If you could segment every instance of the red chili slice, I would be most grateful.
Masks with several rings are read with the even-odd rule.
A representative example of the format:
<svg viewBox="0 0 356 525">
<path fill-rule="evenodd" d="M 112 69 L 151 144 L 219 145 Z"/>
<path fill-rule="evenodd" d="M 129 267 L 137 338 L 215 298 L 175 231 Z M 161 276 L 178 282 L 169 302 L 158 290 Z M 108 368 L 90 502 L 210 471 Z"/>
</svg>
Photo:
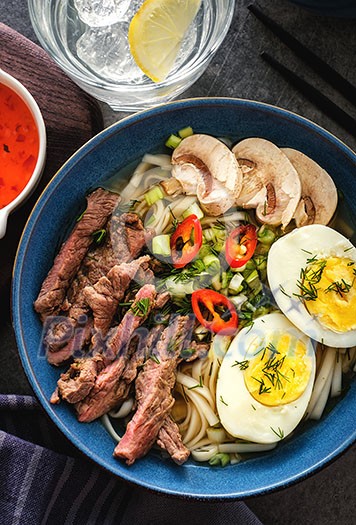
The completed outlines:
<svg viewBox="0 0 356 525">
<path fill-rule="evenodd" d="M 225 296 L 213 290 L 207 289 L 203 289 L 192 292 L 192 305 L 193 311 L 200 323 L 201 324 L 212 332 L 222 335 L 232 335 L 236 332 L 238 325 L 238 315 L 232 302 Z"/>
<path fill-rule="evenodd" d="M 227 263 L 233 268 L 237 268 L 242 266 L 248 262 L 254 254 L 257 244 L 257 238 L 256 227 L 251 224 L 239 226 L 231 232 L 226 241 L 225 255 Z"/>
<path fill-rule="evenodd" d="M 199 220 L 196 215 L 192 214 L 185 219 L 178 226 L 172 235 L 170 240 L 171 254 L 173 265 L 176 268 L 182 268 L 192 261 L 199 251 L 202 244 L 202 228 Z"/>
</svg>

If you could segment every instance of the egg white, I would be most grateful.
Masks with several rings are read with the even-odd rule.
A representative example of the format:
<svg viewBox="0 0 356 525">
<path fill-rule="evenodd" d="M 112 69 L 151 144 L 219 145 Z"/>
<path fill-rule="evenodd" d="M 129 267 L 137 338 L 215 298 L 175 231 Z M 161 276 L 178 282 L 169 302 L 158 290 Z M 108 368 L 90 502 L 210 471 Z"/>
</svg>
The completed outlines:
<svg viewBox="0 0 356 525">
<path fill-rule="evenodd" d="M 295 294 L 300 294 L 297 282 L 300 278 L 300 271 L 307 266 L 307 260 L 316 255 L 318 259 L 330 257 L 348 258 L 356 262 L 356 248 L 343 235 L 329 227 L 315 224 L 301 227 L 282 237 L 273 244 L 268 254 L 267 267 L 267 275 L 270 288 L 279 308 L 292 323 L 311 338 L 331 347 L 342 348 L 356 346 L 356 329 L 345 332 L 337 332 L 325 327 L 313 316 L 309 312 L 304 304 Z"/>
<path fill-rule="evenodd" d="M 251 327 L 244 328 L 234 338 L 222 362 L 217 382 L 216 400 L 219 417 L 224 428 L 232 436 L 257 443 L 275 443 L 290 434 L 298 424 L 304 415 L 312 393 L 315 375 L 315 353 L 311 340 L 297 329 L 284 315 L 278 312 L 274 312 L 256 319 Z M 266 406 L 256 400 L 250 393 L 245 384 L 244 373 L 239 366 L 233 366 L 237 360 L 239 362 L 255 358 L 256 343 L 263 342 L 266 334 L 274 331 L 279 332 L 286 332 L 299 339 L 305 344 L 312 366 L 308 383 L 302 395 L 297 399 L 289 403 L 277 406 Z"/>
</svg>

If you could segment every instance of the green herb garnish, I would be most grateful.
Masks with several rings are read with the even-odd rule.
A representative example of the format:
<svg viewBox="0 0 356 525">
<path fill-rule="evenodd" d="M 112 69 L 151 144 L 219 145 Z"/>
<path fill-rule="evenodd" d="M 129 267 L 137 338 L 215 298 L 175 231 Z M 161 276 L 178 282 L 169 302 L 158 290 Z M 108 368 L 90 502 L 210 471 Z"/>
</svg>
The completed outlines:
<svg viewBox="0 0 356 525">
<path fill-rule="evenodd" d="M 149 313 L 150 307 L 150 299 L 148 298 L 143 298 L 133 303 L 131 307 L 131 312 L 132 310 L 133 314 L 139 317 L 144 317 Z"/>
<path fill-rule="evenodd" d="M 280 438 L 281 439 L 285 438 L 284 437 L 284 431 L 279 427 L 278 427 L 277 431 L 272 427 L 270 427 L 270 428 L 276 436 Z"/>
<path fill-rule="evenodd" d="M 231 365 L 232 367 L 239 366 L 240 371 L 241 370 L 245 370 L 247 369 L 249 365 L 249 361 L 247 360 L 243 360 L 245 361 L 234 361 L 236 362 L 232 365 Z"/>
</svg>

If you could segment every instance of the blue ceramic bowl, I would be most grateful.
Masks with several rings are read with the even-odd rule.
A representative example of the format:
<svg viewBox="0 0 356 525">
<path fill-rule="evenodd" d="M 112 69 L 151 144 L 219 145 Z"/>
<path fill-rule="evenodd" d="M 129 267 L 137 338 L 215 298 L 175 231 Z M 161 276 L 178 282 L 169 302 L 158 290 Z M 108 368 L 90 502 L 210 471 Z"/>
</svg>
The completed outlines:
<svg viewBox="0 0 356 525">
<path fill-rule="evenodd" d="M 48 402 L 60 372 L 49 365 L 39 351 L 42 327 L 33 309 L 32 304 L 52 263 L 67 224 L 76 217 L 87 190 L 128 164 L 138 160 L 145 152 L 159 149 L 169 134 L 189 125 L 197 132 L 240 139 L 251 136 L 265 137 L 279 145 L 297 148 L 313 158 L 330 172 L 356 215 L 356 155 L 332 135 L 311 122 L 290 112 L 260 103 L 233 99 L 194 99 L 167 104 L 129 117 L 105 130 L 81 148 L 60 170 L 41 196 L 26 226 L 15 263 L 13 283 L 13 320 L 20 354 L 26 373 L 39 400 L 56 425 L 81 451 L 104 468 L 127 480 L 148 488 L 170 494 L 204 498 L 243 498 L 286 486 L 316 471 L 347 448 L 355 440 L 356 400 L 356 381 L 352 384 L 345 396 L 321 421 L 309 425 L 271 452 L 257 456 L 237 465 L 221 468 L 198 465 L 191 461 L 181 467 L 153 452 L 129 467 L 112 457 L 114 443 L 99 421 L 87 425 L 78 423 L 72 410 L 64 403 L 54 407 Z"/>
</svg>

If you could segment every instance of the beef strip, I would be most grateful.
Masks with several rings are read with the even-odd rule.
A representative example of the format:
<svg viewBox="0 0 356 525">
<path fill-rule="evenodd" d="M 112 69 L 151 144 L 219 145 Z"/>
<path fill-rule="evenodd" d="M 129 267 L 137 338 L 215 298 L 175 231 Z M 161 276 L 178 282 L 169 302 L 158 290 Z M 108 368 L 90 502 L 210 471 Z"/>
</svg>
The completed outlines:
<svg viewBox="0 0 356 525">
<path fill-rule="evenodd" d="M 93 387 L 88 395 L 77 402 L 75 406 L 77 413 L 78 420 L 81 422 L 90 422 L 103 415 L 116 406 L 117 403 L 112 402 L 116 395 L 116 390 L 117 384 L 127 363 L 135 350 L 137 341 L 134 338 L 130 343 L 126 352 L 121 354 L 109 365 L 102 370 L 97 376 Z M 124 388 L 120 387 L 120 395 L 126 398 L 128 393 L 129 385 L 125 384 Z"/>
<path fill-rule="evenodd" d="M 130 358 L 126 360 L 124 368 L 122 368 L 122 360 L 119 364 L 117 359 L 99 374 L 95 387 L 92 391 L 89 396 L 76 406 L 79 421 L 84 422 L 90 422 L 115 408 L 118 404 L 126 399 L 129 393 L 131 383 L 135 380 L 139 367 L 142 366 L 147 357 L 147 353 L 156 343 L 165 328 L 161 325 L 157 325 L 142 337 L 141 334 L 135 351 L 130 353 Z"/>
<path fill-rule="evenodd" d="M 81 220 L 77 222 L 72 232 L 69 237 L 63 244 L 58 254 L 55 259 L 52 267 L 43 283 L 37 299 L 34 303 L 35 311 L 40 314 L 43 321 L 49 315 L 53 315 L 59 312 L 67 291 L 83 260 L 92 241 L 92 233 L 104 226 L 107 220 L 120 200 L 119 195 L 114 194 L 100 188 L 87 196 L 87 208 Z"/>
<path fill-rule="evenodd" d="M 102 340 L 103 344 L 110 344 L 109 352 L 105 352 L 100 356 L 104 364 L 108 369 L 103 370 L 104 377 L 100 377 L 99 385 L 95 385 L 95 389 L 93 389 L 93 395 L 101 389 L 101 383 L 105 384 L 106 377 L 111 377 L 115 378 L 121 375 L 129 356 L 129 345 L 132 338 L 138 328 L 145 321 L 151 310 L 154 304 L 156 293 L 155 288 L 151 285 L 145 285 L 137 292 L 135 301 L 132 307 L 124 316 L 120 324 L 116 327 L 110 330 L 107 341 Z M 144 316 L 141 311 L 139 315 L 135 315 L 134 311 L 137 305 L 142 300 L 147 301 L 147 311 Z M 78 394 L 76 400 L 78 412 L 86 410 L 79 402 L 87 396 Z M 97 354 L 80 361 L 79 367 L 83 366 L 84 361 L 90 361 L 96 357 Z M 63 381 L 58 386 L 58 391 L 60 397 L 64 383 Z M 72 392 L 77 378 L 70 378 L 75 380 L 71 382 Z M 81 389 L 81 383 L 78 379 L 77 384 L 78 391 Z M 112 363 L 111 368 L 108 366 Z"/>
<path fill-rule="evenodd" d="M 100 332 L 103 336 L 106 334 L 112 322 L 114 315 L 119 303 L 123 298 L 126 291 L 131 281 L 140 269 L 147 268 L 150 257 L 146 255 L 131 262 L 113 266 L 106 276 L 101 277 L 93 286 L 88 286 L 83 289 L 83 292 L 86 302 L 90 307 L 93 313 L 95 330 Z"/>
<path fill-rule="evenodd" d="M 76 324 L 74 320 L 68 319 L 72 326 L 72 333 L 65 344 L 61 347 L 57 345 L 55 351 L 47 351 L 47 359 L 49 363 L 56 366 L 60 366 L 71 358 L 82 358 L 85 353 L 84 349 L 91 341 L 93 330 L 93 322 L 92 318 L 84 316 L 86 320 L 85 323 Z M 44 337 L 44 342 L 45 344 L 49 342 L 51 337 L 51 333 L 49 330 Z M 50 342 L 48 346 L 50 346 Z"/>
<path fill-rule="evenodd" d="M 146 238 L 150 236 L 150 235 L 145 229 L 141 220 L 137 214 L 133 213 L 124 213 L 120 215 L 115 213 L 112 215 L 111 226 L 111 233 L 113 250 L 119 260 L 123 262 L 128 262 L 137 258 L 146 242 Z"/>
<path fill-rule="evenodd" d="M 87 396 L 93 387 L 97 376 L 104 366 L 102 356 L 98 355 L 90 359 L 79 359 L 72 363 L 68 371 L 62 374 L 57 384 L 57 388 L 58 396 L 63 399 L 72 404 L 77 402 L 84 397 Z"/>
<path fill-rule="evenodd" d="M 114 266 L 123 263 L 133 261 L 139 254 L 145 244 L 145 231 L 141 219 L 135 214 L 129 213 L 125 213 L 121 215 L 113 215 L 108 223 L 104 242 L 99 246 L 93 245 L 85 257 L 71 288 L 68 293 L 67 299 L 69 306 L 68 316 L 76 320 L 80 315 L 87 314 L 89 310 L 84 290 L 88 286 L 92 286 L 103 277 L 107 275 Z"/>
<path fill-rule="evenodd" d="M 119 325 L 110 329 L 104 343 L 103 353 L 105 360 L 109 363 L 115 359 L 119 352 L 124 352 L 135 330 L 142 325 L 149 315 L 153 308 L 155 303 L 155 299 L 157 294 L 154 285 L 148 284 L 142 287 L 136 294 L 134 302 L 123 318 Z"/>
<path fill-rule="evenodd" d="M 71 321 L 73 335 L 76 331 L 77 323 L 81 316 L 86 315 L 89 320 L 85 338 L 81 339 L 83 346 L 89 342 L 92 334 L 88 331 L 92 324 L 90 309 L 87 303 L 85 290 L 88 286 L 92 286 L 109 273 L 115 265 L 135 259 L 145 244 L 145 231 L 141 220 L 136 214 L 125 213 L 121 215 L 113 215 L 107 226 L 107 231 L 104 243 L 100 247 L 93 246 L 86 255 L 62 305 L 67 311 L 68 317 Z M 49 332 L 44 340 L 45 345 L 50 339 L 51 345 L 46 347 L 49 362 L 53 364 L 61 364 L 72 356 L 74 348 L 78 353 L 81 349 L 69 339 L 66 344 L 55 344 L 56 338 Z M 59 352 L 59 356 L 52 356 L 49 352 Z"/>
<path fill-rule="evenodd" d="M 135 460 L 145 455 L 155 442 L 159 432 L 174 403 L 174 399 L 171 391 L 174 386 L 176 377 L 176 369 L 184 339 L 186 324 L 190 320 L 186 317 L 176 317 L 164 331 L 155 349 L 155 359 L 148 359 L 138 376 L 135 383 L 136 391 L 137 410 L 127 426 L 124 436 L 114 450 L 114 456 L 125 459 L 128 465 L 133 464 Z"/>
<path fill-rule="evenodd" d="M 189 362 L 193 361 L 197 359 L 204 359 L 207 355 L 209 351 L 211 344 L 202 342 L 191 341 L 189 348 L 182 350 L 181 355 L 182 360 Z"/>
<path fill-rule="evenodd" d="M 173 420 L 170 416 L 167 416 L 162 425 L 159 431 L 158 436 L 157 443 L 160 447 L 168 452 L 171 457 L 176 463 L 180 465 L 184 463 L 189 458 L 190 452 L 188 448 L 183 444 L 181 435 L 177 424 Z"/>
</svg>

